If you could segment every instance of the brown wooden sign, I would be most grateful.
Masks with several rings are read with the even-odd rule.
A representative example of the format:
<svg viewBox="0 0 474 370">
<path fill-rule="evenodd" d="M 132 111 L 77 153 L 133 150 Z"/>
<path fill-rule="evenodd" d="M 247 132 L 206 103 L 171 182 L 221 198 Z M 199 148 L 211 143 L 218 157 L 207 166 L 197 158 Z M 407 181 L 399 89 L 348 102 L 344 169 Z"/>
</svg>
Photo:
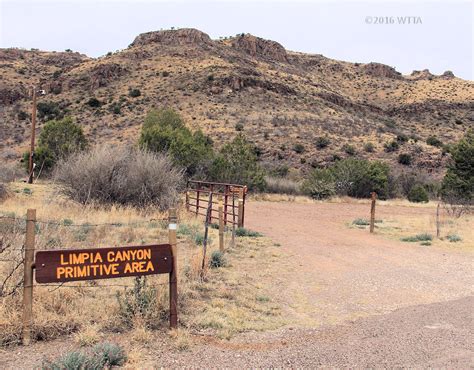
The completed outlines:
<svg viewBox="0 0 474 370">
<path fill-rule="evenodd" d="M 160 245 L 132 246 L 107 248 L 63 250 L 37 251 L 35 259 L 36 279 L 37 283 L 45 283 L 103 279 L 156 274 L 171 273 L 173 269 L 173 258 L 170 244 L 162 244 Z"/>
</svg>

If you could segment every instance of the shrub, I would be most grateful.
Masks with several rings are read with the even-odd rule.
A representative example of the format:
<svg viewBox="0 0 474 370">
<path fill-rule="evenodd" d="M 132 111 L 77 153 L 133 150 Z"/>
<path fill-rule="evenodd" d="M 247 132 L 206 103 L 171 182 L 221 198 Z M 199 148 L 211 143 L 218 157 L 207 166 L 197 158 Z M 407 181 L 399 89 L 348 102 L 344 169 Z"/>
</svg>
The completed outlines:
<svg viewBox="0 0 474 370">
<path fill-rule="evenodd" d="M 397 141 L 393 140 L 390 142 L 388 142 L 384 144 L 384 148 L 386 152 L 393 152 L 398 150 L 399 149 L 399 145 Z"/>
<path fill-rule="evenodd" d="M 239 134 L 230 142 L 223 146 L 211 165 L 209 171 L 209 175 L 210 179 L 215 181 L 242 184 L 246 185 L 251 189 L 263 191 L 265 187 L 264 171 L 261 168 L 258 163 L 253 144 L 249 143 L 243 135 Z"/>
<path fill-rule="evenodd" d="M 309 175 L 302 185 L 302 189 L 303 193 L 315 199 L 319 200 L 328 198 L 332 196 L 336 193 L 336 188 L 334 178 L 331 172 L 327 169 L 313 169 L 309 174 Z"/>
<path fill-rule="evenodd" d="M 136 149 L 109 146 L 95 149 L 89 152 L 84 152 L 59 162 L 56 174 L 57 181 L 62 184 L 62 193 L 83 204 L 93 201 L 103 204 L 121 204 L 139 207 L 156 206 L 163 210 L 175 205 L 178 199 L 182 181 L 182 172 L 174 167 L 168 157 Z"/>
<path fill-rule="evenodd" d="M 443 144 L 441 140 L 434 136 L 429 136 L 426 141 L 427 144 L 433 146 L 438 147 L 442 147 Z"/>
<path fill-rule="evenodd" d="M 210 267 L 213 268 L 217 268 L 222 267 L 226 265 L 226 263 L 224 255 L 221 251 L 214 251 L 211 255 L 211 257 L 209 263 Z"/>
<path fill-rule="evenodd" d="M 316 138 L 316 143 L 315 141 L 316 148 L 321 149 L 323 149 L 329 146 L 331 142 L 329 138 L 326 136 L 321 136 Z"/>
<path fill-rule="evenodd" d="M 96 108 L 97 108 L 101 107 L 103 103 L 101 101 L 94 97 L 91 97 L 86 103 L 89 107 Z"/>
<path fill-rule="evenodd" d="M 396 136 L 396 141 L 400 143 L 404 143 L 408 141 L 408 139 L 409 139 L 407 135 L 403 133 L 401 133 Z"/>
<path fill-rule="evenodd" d="M 360 198 L 369 197 L 371 192 L 375 191 L 380 199 L 386 199 L 390 196 L 389 180 L 390 170 L 387 164 L 377 161 L 372 161 L 353 159 L 346 159 L 338 161 L 331 167 L 327 169 L 313 169 L 303 184 L 302 189 L 304 193 L 316 199 L 323 199 L 336 194 Z"/>
<path fill-rule="evenodd" d="M 421 185 L 415 185 L 410 191 L 407 197 L 410 202 L 420 203 L 425 202 L 425 203 L 429 201 L 428 194 L 424 187 Z"/>
<path fill-rule="evenodd" d="M 46 171 L 51 170 L 58 160 L 65 158 L 73 153 L 81 151 L 87 148 L 87 141 L 80 126 L 73 122 L 71 118 L 67 117 L 61 120 L 53 120 L 46 123 L 42 130 L 38 141 L 38 145 L 34 154 L 34 162 L 41 168 Z M 25 152 L 23 157 L 26 169 L 28 169 L 29 152 Z"/>
<path fill-rule="evenodd" d="M 270 193 L 282 194 L 295 195 L 300 193 L 300 184 L 293 180 L 285 178 L 277 177 L 265 176 L 265 190 Z"/>
<path fill-rule="evenodd" d="M 262 235 L 261 233 L 254 231 L 242 227 L 238 227 L 235 232 L 236 236 L 241 237 L 261 237 Z"/>
<path fill-rule="evenodd" d="M 425 233 L 421 234 L 418 234 L 414 236 L 407 237 L 401 238 L 401 241 L 409 242 L 428 241 L 432 241 L 433 238 L 432 235 Z"/>
<path fill-rule="evenodd" d="M 132 97 L 139 97 L 141 95 L 141 91 L 138 89 L 130 89 L 129 92 L 129 96 Z"/>
<path fill-rule="evenodd" d="M 156 311 L 157 302 L 156 301 L 157 293 L 155 288 L 148 286 L 146 276 L 137 276 L 134 280 L 134 285 L 133 289 L 126 289 L 123 293 L 118 290 L 116 297 L 119 307 L 118 316 L 125 326 L 131 326 L 135 318 L 141 318 L 147 323 L 153 316 Z"/>
<path fill-rule="evenodd" d="M 364 144 L 364 150 L 367 152 L 374 152 L 375 147 L 373 143 L 369 142 L 368 142 Z"/>
<path fill-rule="evenodd" d="M 412 158 L 410 154 L 406 153 L 401 153 L 398 157 L 398 163 L 405 165 L 410 165 L 412 162 Z"/>
<path fill-rule="evenodd" d="M 448 241 L 451 242 L 458 242 L 462 241 L 462 239 L 459 235 L 455 234 L 448 234 L 447 237 Z"/>
<path fill-rule="evenodd" d="M 474 200 L 474 130 L 469 130 L 459 142 L 451 147 L 451 163 L 449 164 L 447 172 L 442 182 L 441 193 L 442 199 L 449 204 L 471 206 Z"/>
<path fill-rule="evenodd" d="M 244 130 L 244 125 L 241 123 L 237 123 L 235 126 L 235 130 L 238 132 L 240 132 Z"/>
<path fill-rule="evenodd" d="M 299 143 L 298 143 L 294 145 L 293 148 L 294 151 L 299 154 L 303 153 L 305 150 L 305 149 L 304 145 L 303 145 Z"/>
<path fill-rule="evenodd" d="M 29 114 L 28 113 L 24 111 L 20 111 L 17 116 L 18 118 L 18 120 L 23 121 L 29 118 Z"/>
<path fill-rule="evenodd" d="M 401 192 L 401 195 L 408 197 L 408 195 L 414 186 L 421 185 L 428 193 L 428 198 L 433 198 L 437 196 L 439 189 L 439 184 L 432 179 L 427 173 L 419 170 L 409 170 L 407 171 L 403 171 L 396 176 L 395 181 Z"/>
<path fill-rule="evenodd" d="M 71 370 L 77 370 L 81 369 L 88 370 L 95 370 L 107 368 L 111 368 L 114 366 L 120 366 L 124 364 L 127 358 L 123 349 L 118 345 L 112 343 L 104 342 L 96 345 L 92 348 L 92 352 L 89 354 L 77 351 L 69 352 L 54 361 L 44 361 L 42 365 L 43 369 L 54 370 L 58 369 Z"/>
<path fill-rule="evenodd" d="M 359 219 L 356 219 L 351 223 L 358 226 L 365 226 L 370 225 L 370 223 L 367 219 L 357 218 Z"/>
<path fill-rule="evenodd" d="M 349 144 L 344 144 L 342 148 L 343 151 L 347 154 L 351 156 L 355 155 L 356 154 L 356 150 L 354 146 Z"/>
<path fill-rule="evenodd" d="M 49 101 L 51 102 L 39 102 L 37 105 L 37 110 L 38 118 L 42 120 L 48 121 L 51 120 L 60 119 L 64 117 L 64 113 L 61 108 L 60 108 L 58 103 Z"/>
<path fill-rule="evenodd" d="M 204 171 L 212 160 L 213 156 L 212 141 L 200 131 L 191 132 L 185 125 L 180 115 L 171 109 L 163 109 L 158 111 L 154 110 L 149 112 L 142 127 L 139 143 L 140 147 L 155 152 L 168 153 L 175 164 L 185 168 L 187 175 L 191 176 Z"/>
<path fill-rule="evenodd" d="M 23 172 L 21 169 L 17 164 L 13 163 L 3 163 L 5 164 L 0 164 L 0 182 L 6 183 L 15 181 L 23 176 Z"/>
</svg>

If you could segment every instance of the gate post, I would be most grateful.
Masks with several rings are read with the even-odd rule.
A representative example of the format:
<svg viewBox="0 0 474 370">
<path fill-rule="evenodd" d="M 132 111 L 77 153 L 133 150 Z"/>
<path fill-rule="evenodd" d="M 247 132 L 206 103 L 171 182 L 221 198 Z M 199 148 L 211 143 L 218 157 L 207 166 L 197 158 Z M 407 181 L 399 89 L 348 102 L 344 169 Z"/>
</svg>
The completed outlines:
<svg viewBox="0 0 474 370">
<path fill-rule="evenodd" d="M 26 234 L 25 247 L 24 268 L 23 291 L 23 317 L 22 340 L 23 345 L 29 345 L 31 341 L 32 312 L 33 290 L 33 274 L 34 260 L 35 238 L 36 209 L 28 209 L 26 219 Z"/>
<path fill-rule="evenodd" d="M 170 315 L 170 328 L 177 328 L 178 320 L 177 308 L 178 302 L 177 279 L 177 235 L 176 237 L 177 229 L 177 216 L 175 208 L 169 208 L 169 243 L 171 246 L 172 257 L 173 261 L 172 260 L 173 265 L 171 273 L 169 275 L 169 293 Z"/>
<path fill-rule="evenodd" d="M 224 250 L 224 217 L 223 212 L 222 197 L 220 194 L 219 196 L 218 210 L 219 226 L 219 249 L 222 253 Z"/>
<path fill-rule="evenodd" d="M 243 212 L 244 212 L 243 198 L 244 196 L 244 189 L 242 188 L 239 189 L 238 209 L 238 227 L 243 227 L 244 216 Z"/>
</svg>

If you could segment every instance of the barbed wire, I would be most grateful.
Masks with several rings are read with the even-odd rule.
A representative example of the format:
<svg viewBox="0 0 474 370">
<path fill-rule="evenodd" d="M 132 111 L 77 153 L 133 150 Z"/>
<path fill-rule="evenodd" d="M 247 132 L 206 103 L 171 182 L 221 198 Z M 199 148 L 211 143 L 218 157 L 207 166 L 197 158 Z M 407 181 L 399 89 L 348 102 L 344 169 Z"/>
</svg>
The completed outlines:
<svg viewBox="0 0 474 370">
<path fill-rule="evenodd" d="M 124 223 L 120 222 L 108 223 L 97 223 L 93 224 L 89 223 L 76 224 L 62 221 L 62 222 L 48 220 L 46 221 L 40 220 L 36 220 L 33 222 L 41 224 L 58 226 L 67 227 L 87 227 L 110 226 L 119 227 L 134 226 L 156 222 L 167 222 L 170 220 L 167 218 L 154 218 L 149 220 Z M 0 215 L 0 219 L 8 219 L 26 221 L 26 218 L 11 216 L 4 215 Z"/>
</svg>

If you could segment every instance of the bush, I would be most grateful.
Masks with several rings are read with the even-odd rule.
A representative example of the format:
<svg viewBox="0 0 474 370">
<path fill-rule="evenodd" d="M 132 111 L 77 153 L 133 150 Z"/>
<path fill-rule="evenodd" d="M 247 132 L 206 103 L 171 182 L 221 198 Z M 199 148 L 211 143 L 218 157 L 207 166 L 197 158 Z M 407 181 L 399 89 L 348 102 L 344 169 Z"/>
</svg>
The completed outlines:
<svg viewBox="0 0 474 370">
<path fill-rule="evenodd" d="M 412 162 L 412 158 L 410 154 L 407 153 L 403 153 L 398 156 L 398 163 L 405 165 L 410 165 Z"/>
<path fill-rule="evenodd" d="M 315 199 L 319 200 L 328 198 L 332 196 L 336 193 L 336 188 L 334 178 L 331 173 L 328 169 L 315 169 L 310 172 L 308 178 L 303 182 L 302 189 L 303 193 Z"/>
<path fill-rule="evenodd" d="M 254 231 L 242 227 L 238 227 L 235 232 L 236 236 L 241 237 L 261 237 L 262 235 L 261 233 Z"/>
<path fill-rule="evenodd" d="M 139 97 L 141 95 L 141 91 L 138 89 L 130 89 L 129 92 L 129 96 L 132 97 Z"/>
<path fill-rule="evenodd" d="M 209 172 L 210 179 L 214 181 L 240 184 L 247 185 L 250 189 L 263 191 L 265 187 L 264 171 L 260 167 L 258 163 L 253 144 L 249 143 L 243 135 L 239 134 L 230 142 L 223 146 L 211 165 Z"/>
<path fill-rule="evenodd" d="M 46 172 L 52 169 L 58 160 L 65 158 L 72 154 L 83 150 L 87 148 L 87 141 L 80 126 L 73 122 L 71 118 L 67 117 L 61 120 L 53 120 L 46 123 L 40 134 L 37 147 L 34 153 L 34 162 Z M 25 168 L 28 170 L 29 156 L 29 152 L 25 152 L 23 156 Z"/>
<path fill-rule="evenodd" d="M 204 171 L 212 160 L 213 154 L 212 141 L 200 131 L 191 132 L 185 125 L 180 115 L 171 109 L 163 109 L 158 111 L 154 110 L 149 112 L 142 127 L 139 143 L 141 148 L 156 152 L 166 153 L 170 155 L 176 165 L 180 166 L 185 168 L 187 175 L 191 176 Z"/>
<path fill-rule="evenodd" d="M 375 147 L 373 143 L 369 142 L 368 142 L 364 144 L 364 150 L 367 152 L 374 152 Z"/>
<path fill-rule="evenodd" d="M 123 349 L 118 345 L 112 343 L 104 342 L 96 345 L 92 348 L 92 352 L 89 354 L 83 352 L 75 351 L 67 353 L 54 361 L 44 361 L 42 367 L 43 369 L 52 370 L 77 370 L 81 369 L 86 370 L 95 370 L 107 368 L 111 368 L 114 366 L 120 366 L 124 364 L 127 358 Z"/>
<path fill-rule="evenodd" d="M 366 226 L 370 225 L 370 223 L 367 219 L 357 218 L 359 219 L 356 219 L 351 223 L 358 226 Z"/>
<path fill-rule="evenodd" d="M 386 152 L 393 152 L 398 150 L 399 149 L 399 145 L 397 141 L 393 140 L 390 142 L 388 142 L 384 144 L 384 148 Z"/>
<path fill-rule="evenodd" d="M 410 202 L 420 203 L 425 202 L 425 203 L 429 201 L 428 194 L 424 187 L 421 185 L 415 185 L 410 191 L 407 197 Z"/>
<path fill-rule="evenodd" d="M 428 193 L 428 198 L 433 198 L 437 196 L 439 191 L 439 184 L 432 179 L 427 173 L 419 170 L 407 170 L 409 171 L 404 171 L 397 175 L 395 180 L 396 184 L 404 197 L 408 197 L 408 195 L 411 191 L 413 187 L 417 185 L 421 185 Z"/>
<path fill-rule="evenodd" d="M 235 126 L 235 130 L 238 132 L 240 132 L 244 130 L 244 127 L 242 123 L 237 123 Z"/>
<path fill-rule="evenodd" d="M 270 192 L 268 193 L 282 194 L 295 195 L 300 194 L 300 184 L 294 180 L 278 177 L 265 176 L 265 185 L 266 183 L 265 191 Z"/>
<path fill-rule="evenodd" d="M 462 239 L 459 235 L 455 234 L 448 234 L 447 237 L 448 241 L 451 242 L 458 242 L 462 241 Z"/>
<path fill-rule="evenodd" d="M 351 156 L 355 155 L 356 154 L 356 150 L 354 146 L 349 144 L 344 144 L 342 148 L 343 151 L 347 154 Z"/>
<path fill-rule="evenodd" d="M 299 154 L 303 153 L 305 150 L 305 149 L 304 145 L 303 145 L 299 143 L 298 143 L 294 145 L 293 148 L 294 151 Z"/>
<path fill-rule="evenodd" d="M 51 120 L 60 119 L 64 117 L 64 113 L 61 108 L 60 108 L 58 103 L 54 102 L 39 102 L 37 105 L 37 110 L 38 118 L 42 120 L 48 121 Z"/>
<path fill-rule="evenodd" d="M 224 255 L 221 251 L 214 251 L 211 255 L 211 257 L 209 263 L 210 267 L 213 268 L 217 268 L 222 267 L 226 265 L 226 263 Z"/>
<path fill-rule="evenodd" d="M 63 185 L 62 192 L 74 200 L 84 204 L 94 201 L 103 204 L 117 204 L 130 205 L 138 207 L 156 206 L 163 210 L 175 205 L 178 199 L 182 183 L 182 172 L 174 167 L 170 159 L 163 155 L 159 155 L 136 149 L 109 146 L 95 149 L 89 152 L 84 152 L 59 162 L 56 174 L 56 180 Z"/>
<path fill-rule="evenodd" d="M 451 163 L 449 164 L 447 172 L 442 182 L 441 192 L 442 200 L 450 204 L 463 205 L 469 207 L 473 204 L 474 198 L 474 130 L 469 130 L 459 142 L 451 147 Z"/>
<path fill-rule="evenodd" d="M 426 141 L 427 144 L 433 146 L 438 147 L 442 147 L 443 145 L 442 141 L 437 138 L 438 137 L 433 136 L 429 136 Z"/>
<path fill-rule="evenodd" d="M 90 98 L 86 103 L 87 106 L 94 108 L 98 108 L 102 106 L 102 102 L 96 98 L 94 97 L 92 98 Z"/>
<path fill-rule="evenodd" d="M 323 149 L 329 146 L 331 142 L 329 138 L 326 136 L 316 137 L 316 143 L 315 141 L 316 148 L 321 149 Z"/>
<path fill-rule="evenodd" d="M 311 171 L 302 188 L 305 193 L 316 199 L 323 199 L 331 196 L 335 194 L 352 196 L 350 197 L 363 198 L 370 197 L 370 193 L 375 191 L 380 199 L 386 199 L 390 196 L 389 180 L 390 170 L 387 164 L 377 161 L 373 161 L 353 159 L 347 159 L 338 161 L 331 167 L 327 169 L 316 169 Z"/>
<path fill-rule="evenodd" d="M 425 233 L 421 234 L 418 234 L 414 236 L 401 238 L 401 241 L 410 242 L 415 242 L 422 241 L 420 242 L 432 241 L 433 238 L 432 235 Z"/>
</svg>

